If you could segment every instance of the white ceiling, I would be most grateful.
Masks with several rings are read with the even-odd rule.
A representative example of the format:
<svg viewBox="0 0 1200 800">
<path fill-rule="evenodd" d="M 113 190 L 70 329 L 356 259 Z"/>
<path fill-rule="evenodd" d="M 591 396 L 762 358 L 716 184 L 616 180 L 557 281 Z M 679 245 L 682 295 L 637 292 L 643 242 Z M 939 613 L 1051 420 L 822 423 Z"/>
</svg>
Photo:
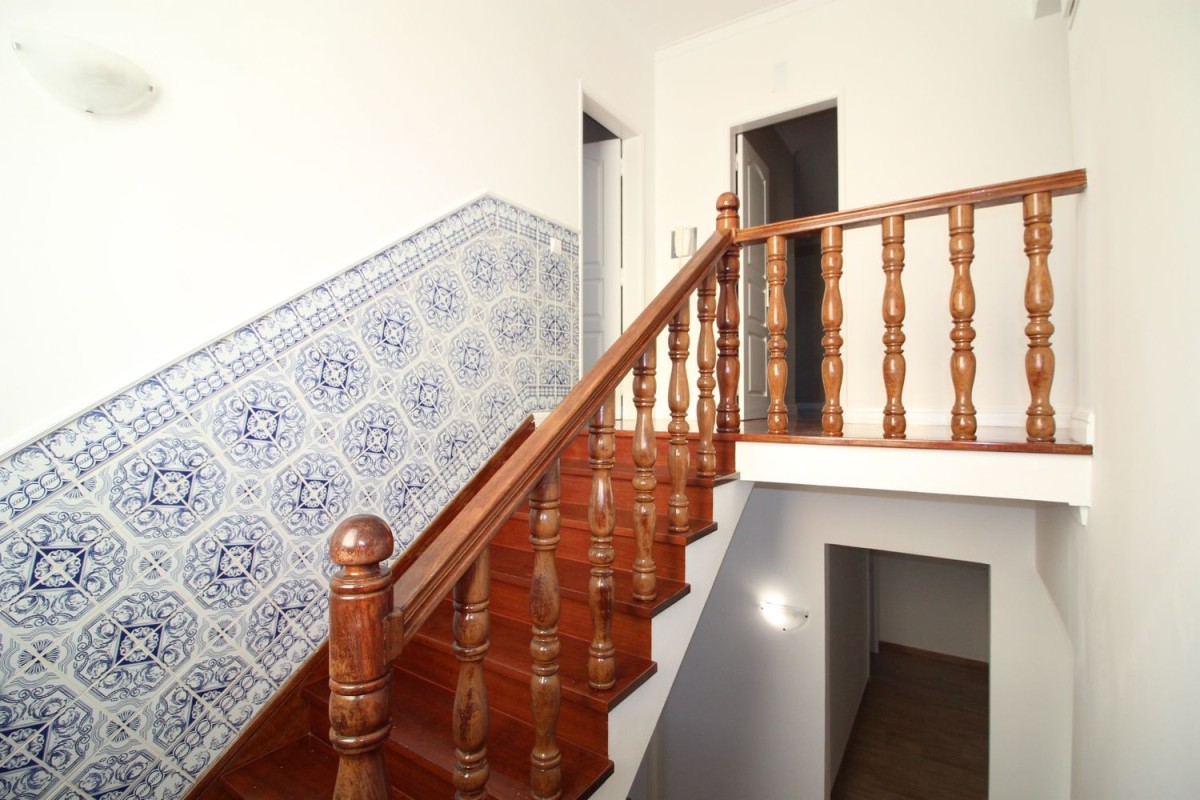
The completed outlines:
<svg viewBox="0 0 1200 800">
<path fill-rule="evenodd" d="M 606 0 L 619 15 L 629 20 L 652 48 L 657 49 L 771 8 L 791 3 L 795 0 Z"/>
</svg>

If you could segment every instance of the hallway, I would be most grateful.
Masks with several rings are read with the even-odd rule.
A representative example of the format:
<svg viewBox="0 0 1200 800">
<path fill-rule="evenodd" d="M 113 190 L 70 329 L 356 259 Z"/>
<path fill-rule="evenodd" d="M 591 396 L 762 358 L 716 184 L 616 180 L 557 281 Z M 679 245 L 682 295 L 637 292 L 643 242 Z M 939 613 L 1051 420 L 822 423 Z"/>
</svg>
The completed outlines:
<svg viewBox="0 0 1200 800">
<path fill-rule="evenodd" d="M 884 645 L 872 656 L 871 675 L 832 795 L 833 800 L 879 800 L 901 798 L 917 800 L 971 800 L 987 797 L 988 743 L 988 674 L 985 668 L 937 659 Z"/>
</svg>

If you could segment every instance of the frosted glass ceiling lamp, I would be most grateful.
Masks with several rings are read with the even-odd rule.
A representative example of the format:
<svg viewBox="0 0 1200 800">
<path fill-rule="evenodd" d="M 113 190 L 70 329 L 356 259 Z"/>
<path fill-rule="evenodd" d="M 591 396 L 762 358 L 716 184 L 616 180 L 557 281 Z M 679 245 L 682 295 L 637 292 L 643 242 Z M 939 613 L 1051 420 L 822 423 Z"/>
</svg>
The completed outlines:
<svg viewBox="0 0 1200 800">
<path fill-rule="evenodd" d="M 153 98 L 154 88 L 148 75 L 142 68 L 120 55 L 92 43 L 63 36 L 41 33 L 27 33 L 14 37 L 13 46 L 22 64 L 39 84 L 51 94 L 75 108 L 91 114 L 110 115 L 132 112 Z"/>
<path fill-rule="evenodd" d="M 809 611 L 773 601 L 762 601 L 759 606 L 764 617 L 772 626 L 785 631 L 803 626 L 809 618 Z"/>
</svg>

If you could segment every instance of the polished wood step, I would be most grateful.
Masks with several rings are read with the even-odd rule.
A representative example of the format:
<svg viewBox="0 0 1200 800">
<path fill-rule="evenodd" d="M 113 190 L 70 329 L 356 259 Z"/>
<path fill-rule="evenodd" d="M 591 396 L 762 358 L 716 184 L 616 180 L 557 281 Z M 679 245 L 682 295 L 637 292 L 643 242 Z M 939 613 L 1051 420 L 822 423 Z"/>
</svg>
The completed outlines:
<svg viewBox="0 0 1200 800">
<path fill-rule="evenodd" d="M 392 784 L 414 798 L 429 800 L 455 797 L 451 777 L 455 762 L 455 750 L 452 735 L 454 691 L 417 675 L 404 672 L 393 677 L 391 694 L 391 716 L 393 725 L 385 750 L 385 761 Z M 487 797 L 496 800 L 522 800 L 529 797 L 529 757 L 534 737 L 533 728 L 498 709 L 493 705 L 489 714 L 488 759 L 491 770 Z M 613 764 L 606 757 L 563 740 L 560 744 L 563 757 L 563 799 L 570 800 L 589 797 L 612 772 Z M 313 684 L 308 691 L 314 715 L 328 725 L 325 715 L 329 694 L 328 684 Z"/>
<path fill-rule="evenodd" d="M 337 758 L 328 742 L 312 735 L 305 736 L 223 777 L 222 782 L 227 797 L 237 800 L 327 800 L 333 795 L 337 769 Z M 393 786 L 390 800 L 417 800 Z"/>
</svg>

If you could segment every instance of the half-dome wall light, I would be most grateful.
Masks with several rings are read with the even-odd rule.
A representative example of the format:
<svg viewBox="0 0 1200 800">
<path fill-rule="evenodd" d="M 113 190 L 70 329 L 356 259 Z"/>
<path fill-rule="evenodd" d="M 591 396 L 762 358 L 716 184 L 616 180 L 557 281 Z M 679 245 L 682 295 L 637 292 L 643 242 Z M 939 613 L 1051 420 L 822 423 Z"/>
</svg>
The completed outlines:
<svg viewBox="0 0 1200 800">
<path fill-rule="evenodd" d="M 145 104 L 153 97 L 155 89 L 148 74 L 140 67 L 122 56 L 90 42 L 59 35 L 41 32 L 27 32 L 14 36 L 12 46 L 23 66 L 44 89 L 60 100 L 75 108 L 91 114 L 110 115 L 130 112 Z"/>
</svg>

